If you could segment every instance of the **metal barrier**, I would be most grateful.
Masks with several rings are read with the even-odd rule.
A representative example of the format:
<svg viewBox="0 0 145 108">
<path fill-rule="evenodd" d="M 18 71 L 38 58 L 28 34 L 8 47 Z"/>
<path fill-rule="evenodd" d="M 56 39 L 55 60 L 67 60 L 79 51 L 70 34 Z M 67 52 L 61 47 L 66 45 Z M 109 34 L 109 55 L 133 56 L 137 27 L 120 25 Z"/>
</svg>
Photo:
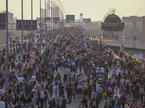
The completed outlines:
<svg viewBox="0 0 145 108">
<path fill-rule="evenodd" d="M 124 45 L 124 47 L 129 48 L 143 49 L 145 49 L 145 42 L 143 41 L 139 41 L 125 40 L 124 42 L 119 40 L 115 40 L 106 38 L 102 38 L 101 40 L 104 44 L 112 46 L 119 46 L 117 47 Z M 96 40 L 100 41 L 100 38 L 93 38 L 91 39 Z"/>
</svg>

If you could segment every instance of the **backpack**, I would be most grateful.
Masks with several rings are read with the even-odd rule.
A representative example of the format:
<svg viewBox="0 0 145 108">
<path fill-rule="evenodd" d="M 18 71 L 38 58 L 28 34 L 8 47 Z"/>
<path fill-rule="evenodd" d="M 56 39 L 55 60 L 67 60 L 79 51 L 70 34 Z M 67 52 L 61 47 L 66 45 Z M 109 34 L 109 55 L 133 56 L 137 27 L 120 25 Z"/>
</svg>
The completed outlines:
<svg viewBox="0 0 145 108">
<path fill-rule="evenodd" d="M 117 104 L 117 106 L 116 104 L 114 108 L 121 108 L 121 106 Z"/>
<path fill-rule="evenodd" d="M 96 96 L 96 92 L 93 92 L 92 94 L 92 98 L 95 98 Z"/>
</svg>

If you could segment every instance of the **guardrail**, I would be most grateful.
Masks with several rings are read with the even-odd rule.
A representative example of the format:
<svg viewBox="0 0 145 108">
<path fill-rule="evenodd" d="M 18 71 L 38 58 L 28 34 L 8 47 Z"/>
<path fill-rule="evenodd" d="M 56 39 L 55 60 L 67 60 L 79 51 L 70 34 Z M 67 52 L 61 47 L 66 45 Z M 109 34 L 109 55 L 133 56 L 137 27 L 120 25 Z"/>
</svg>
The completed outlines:
<svg viewBox="0 0 145 108">
<path fill-rule="evenodd" d="M 124 47 L 129 48 L 142 49 L 144 49 L 145 51 L 145 42 L 143 41 L 136 41 L 128 40 L 124 40 L 124 42 L 119 40 L 112 40 L 114 39 L 110 40 L 112 39 L 102 38 L 101 40 L 104 44 L 112 46 L 116 46 L 119 47 L 123 45 Z M 100 38 L 92 38 L 92 39 L 100 41 Z"/>
</svg>

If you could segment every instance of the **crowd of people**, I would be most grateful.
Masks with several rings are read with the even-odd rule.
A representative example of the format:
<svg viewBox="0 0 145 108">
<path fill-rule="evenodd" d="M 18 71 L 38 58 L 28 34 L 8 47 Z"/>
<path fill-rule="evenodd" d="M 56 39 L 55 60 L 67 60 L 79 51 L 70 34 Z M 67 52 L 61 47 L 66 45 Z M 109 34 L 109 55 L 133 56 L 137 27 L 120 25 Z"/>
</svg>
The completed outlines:
<svg viewBox="0 0 145 108">
<path fill-rule="evenodd" d="M 0 54 L 0 108 L 68 108 L 73 103 L 79 104 L 79 108 L 99 108 L 100 103 L 106 108 L 144 108 L 145 100 L 145 86 L 144 84 L 145 80 L 145 76 L 144 71 L 141 66 L 133 63 L 130 58 L 126 58 L 120 54 L 120 58 L 116 58 L 113 51 L 109 48 L 101 43 L 91 39 L 83 33 L 81 28 L 76 27 L 69 27 L 67 28 L 55 29 L 48 32 L 43 40 L 48 40 L 42 45 L 48 47 L 45 47 L 45 51 L 41 54 L 41 43 L 37 43 L 33 44 L 29 41 L 29 37 L 25 37 L 23 45 L 21 43 L 18 39 L 10 40 L 9 49 L 8 66 L 5 65 L 6 57 L 6 52 L 4 48 Z M 8 88 L 5 83 L 8 79 Z M 104 105 L 101 103 L 105 102 Z"/>
</svg>

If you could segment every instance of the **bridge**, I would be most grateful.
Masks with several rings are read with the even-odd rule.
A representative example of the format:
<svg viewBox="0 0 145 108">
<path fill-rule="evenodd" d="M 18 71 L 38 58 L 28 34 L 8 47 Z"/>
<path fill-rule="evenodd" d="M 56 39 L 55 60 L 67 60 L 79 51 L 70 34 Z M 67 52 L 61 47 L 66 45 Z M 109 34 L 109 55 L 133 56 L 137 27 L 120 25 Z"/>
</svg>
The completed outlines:
<svg viewBox="0 0 145 108">
<path fill-rule="evenodd" d="M 125 50 L 130 51 L 134 51 L 137 52 L 135 51 L 144 52 L 145 54 L 145 42 L 144 41 L 140 41 L 126 40 L 115 40 L 107 38 L 90 38 L 92 39 L 100 42 L 104 45 L 112 47 L 121 48 L 122 46 Z"/>
</svg>

